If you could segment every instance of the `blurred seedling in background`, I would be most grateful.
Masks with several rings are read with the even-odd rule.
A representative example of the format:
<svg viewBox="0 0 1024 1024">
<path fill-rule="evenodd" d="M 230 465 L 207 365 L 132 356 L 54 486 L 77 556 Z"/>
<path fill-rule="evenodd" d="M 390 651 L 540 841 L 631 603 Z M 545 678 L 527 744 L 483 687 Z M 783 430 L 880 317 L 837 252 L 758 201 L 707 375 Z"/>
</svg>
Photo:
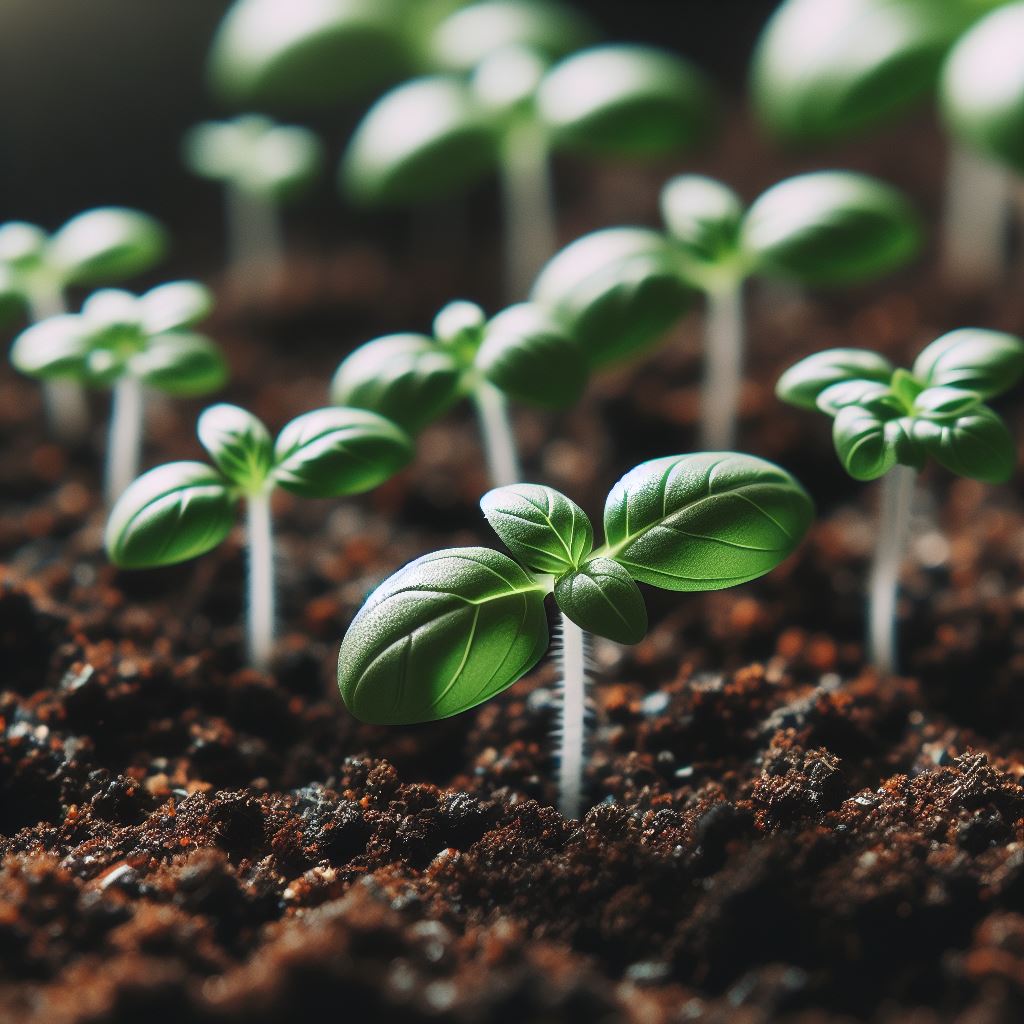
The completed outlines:
<svg viewBox="0 0 1024 1024">
<path fill-rule="evenodd" d="M 469 398 L 476 408 L 490 477 L 494 485 L 511 484 L 521 479 L 517 448 L 507 408 L 507 397 L 550 408 L 569 406 L 581 396 L 587 382 L 587 361 L 578 344 L 539 307 L 529 303 L 515 304 L 488 321 L 479 305 L 459 300 L 446 306 L 434 320 L 433 337 L 411 333 L 388 335 L 363 344 L 341 362 L 331 384 L 331 399 L 338 404 L 370 409 L 390 418 L 414 435 L 442 415 L 460 398 Z"/>
<path fill-rule="evenodd" d="M 1014 386 L 1024 372 L 1024 342 L 1011 335 L 983 329 L 959 329 L 939 337 L 919 354 L 911 371 L 895 368 L 881 355 L 862 349 L 832 349 L 809 356 L 785 372 L 777 384 L 778 397 L 801 408 L 820 410 L 833 418 L 833 439 L 838 457 L 848 473 L 857 480 L 883 479 L 877 539 L 870 581 L 868 647 L 870 660 L 885 676 L 897 671 L 897 594 L 899 570 L 906 553 L 915 479 L 929 457 L 957 475 L 992 483 L 1008 481 L 1016 465 L 1016 445 L 1004 422 L 984 402 Z"/>
<path fill-rule="evenodd" d="M 1014 185 L 1011 172 L 1024 173 L 1024 3 L 993 0 L 785 0 L 768 23 L 755 51 L 752 72 L 753 99 L 763 124 L 780 139 L 799 144 L 821 144 L 849 138 L 890 119 L 938 88 L 943 116 L 953 142 L 947 181 L 943 255 L 947 276 L 973 286 L 993 283 L 1005 266 Z"/>
<path fill-rule="evenodd" d="M 71 287 L 87 287 L 116 282 L 146 271 L 163 258 L 167 248 L 167 234 L 156 220 L 138 211 L 117 207 L 102 207 L 79 214 L 50 236 L 36 225 L 15 221 L 0 225 L 0 308 L 19 308 L 33 324 L 66 312 L 66 290 Z M 44 403 L 50 432 L 65 443 L 81 443 L 88 434 L 89 416 L 84 390 L 70 375 L 60 375 L 44 381 Z"/>
<path fill-rule="evenodd" d="M 17 370 L 46 382 L 69 382 L 79 387 L 113 388 L 104 491 L 111 505 L 138 474 L 144 421 L 144 388 L 152 388 L 176 397 L 203 395 L 221 387 L 227 376 L 227 366 L 217 346 L 209 338 L 190 329 L 212 309 L 212 294 L 197 282 L 183 281 L 162 285 L 140 296 L 111 288 L 92 293 L 79 314 L 54 315 L 28 328 L 15 339 L 10 358 Z"/>
<path fill-rule="evenodd" d="M 261 115 L 245 115 L 225 122 L 207 122 L 196 126 L 186 136 L 184 150 L 187 164 L 198 175 L 225 184 L 226 222 L 230 273 L 241 292 L 251 294 L 273 279 L 285 264 L 279 206 L 299 196 L 312 182 L 322 167 L 322 148 L 314 132 L 302 127 L 278 124 Z"/>
<path fill-rule="evenodd" d="M 346 705 L 357 718 L 371 723 L 406 724 L 438 720 L 469 710 L 506 689 L 533 668 L 550 645 L 545 599 L 551 593 L 561 616 L 561 709 L 558 730 L 559 806 L 567 818 L 579 817 L 584 786 L 585 712 L 589 633 L 628 645 L 641 641 L 648 628 L 647 612 L 637 581 L 671 591 L 702 592 L 734 586 L 769 573 L 797 547 L 814 517 L 811 500 L 796 480 L 773 464 L 751 456 L 732 453 L 700 453 L 651 460 L 628 472 L 609 493 L 604 512 L 605 544 L 595 549 L 593 528 L 585 512 L 558 490 L 522 483 L 492 490 L 480 501 L 485 517 L 518 561 L 498 551 L 480 547 L 446 549 L 418 558 L 381 584 L 358 613 L 341 643 L 337 682 Z"/>
<path fill-rule="evenodd" d="M 198 436 L 215 466 L 193 461 L 172 462 L 148 471 L 130 485 L 111 512 L 106 531 L 106 549 L 113 564 L 126 569 L 150 568 L 182 562 L 210 551 L 225 540 L 235 524 L 238 502 L 246 502 L 249 577 L 247 603 L 247 659 L 255 668 L 266 670 L 273 652 L 275 624 L 274 549 L 271 515 L 271 495 L 277 487 L 306 498 L 327 498 L 354 495 L 376 488 L 409 462 L 413 452 L 411 440 L 398 426 L 377 414 L 360 409 L 324 408 L 301 415 L 286 425 L 274 442 L 262 421 L 235 405 L 219 404 L 208 409 L 198 418 Z"/>
<path fill-rule="evenodd" d="M 920 248 L 919 219 L 899 192 L 875 179 L 851 172 L 824 171 L 792 177 L 768 189 L 746 211 L 737 195 L 720 182 L 693 174 L 674 178 L 663 189 L 661 203 L 666 232 L 640 228 L 610 228 L 587 235 L 562 250 L 542 269 L 530 298 L 551 313 L 580 344 L 593 368 L 607 365 L 655 343 L 691 306 L 694 288 L 706 295 L 705 346 L 706 365 L 702 405 L 703 447 L 726 450 L 734 444 L 745 344 L 743 285 L 752 276 L 791 281 L 810 286 L 844 286 L 874 278 L 906 263 Z"/>
</svg>

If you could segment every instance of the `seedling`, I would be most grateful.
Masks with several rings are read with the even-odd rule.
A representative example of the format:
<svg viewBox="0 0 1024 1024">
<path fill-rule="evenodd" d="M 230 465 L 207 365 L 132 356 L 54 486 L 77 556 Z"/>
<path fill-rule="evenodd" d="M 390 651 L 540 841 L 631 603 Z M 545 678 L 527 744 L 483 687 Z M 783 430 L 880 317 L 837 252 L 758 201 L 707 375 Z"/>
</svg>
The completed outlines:
<svg viewBox="0 0 1024 1024">
<path fill-rule="evenodd" d="M 482 546 L 447 549 L 420 557 L 380 584 L 357 615 L 341 643 L 337 679 L 344 703 L 357 718 L 371 723 L 406 724 L 438 720 L 469 710 L 511 686 L 537 663 L 550 644 L 544 598 L 551 593 L 561 616 L 562 705 L 559 738 L 559 804 L 566 817 L 577 818 L 581 809 L 585 738 L 585 694 L 589 633 L 627 644 L 639 643 L 647 631 L 647 611 L 637 582 L 679 592 L 711 591 L 753 580 L 772 570 L 796 548 L 813 519 L 813 503 L 794 477 L 769 462 L 739 453 L 702 453 L 654 459 L 629 471 L 609 493 L 604 510 L 605 544 L 595 550 L 593 527 L 583 510 L 560 492 L 540 485 L 522 484 L 494 489 L 480 501 L 485 517 L 518 561 Z"/>
<path fill-rule="evenodd" d="M 197 282 L 183 281 L 158 286 L 140 297 L 121 290 L 105 289 L 94 293 L 85 303 L 80 314 L 60 314 L 33 325 L 17 337 L 11 351 L 12 364 L 23 373 L 47 381 L 70 381 L 78 386 L 113 387 L 106 469 L 106 498 L 111 505 L 138 473 L 144 417 L 144 386 L 175 396 L 196 396 L 218 389 L 227 377 L 227 367 L 217 347 L 208 338 L 190 329 L 212 309 L 212 294 Z"/>
<path fill-rule="evenodd" d="M 800 143 L 818 143 L 847 138 L 894 116 L 939 87 L 947 125 L 955 143 L 949 164 L 944 232 L 944 258 L 948 275 L 970 284 L 986 284 L 998 275 L 1006 255 L 1005 234 L 1012 198 L 1010 177 L 999 163 L 1019 169 L 1024 152 L 1024 79 L 1019 58 L 1024 42 L 1024 4 L 993 0 L 948 0 L 786 0 L 768 23 L 755 52 L 752 76 L 754 100 L 762 121 L 779 138 Z"/>
<path fill-rule="evenodd" d="M 314 133 L 302 127 L 279 125 L 264 116 L 247 115 L 224 122 L 207 122 L 194 127 L 185 139 L 185 158 L 191 169 L 200 176 L 219 181 L 225 185 L 229 262 L 238 281 L 256 285 L 283 265 L 279 204 L 297 196 L 309 185 L 320 169 L 322 160 L 321 146 Z"/>
<path fill-rule="evenodd" d="M 413 80 L 384 95 L 369 111 L 357 129 L 343 158 L 340 176 L 345 192 L 367 203 L 414 203 L 457 191 L 497 169 L 500 173 L 505 210 L 505 259 L 507 295 L 514 300 L 524 297 L 539 266 L 555 249 L 555 221 L 549 163 L 552 151 L 559 150 L 606 157 L 651 158 L 689 147 L 705 137 L 710 126 L 711 94 L 705 79 L 691 64 L 672 54 L 644 46 L 606 45 L 580 51 L 556 63 L 530 40 L 486 52 L 469 77 L 439 75 Z M 453 18 L 472 19 L 475 9 L 471 7 Z"/>
<path fill-rule="evenodd" d="M 743 285 L 752 276 L 786 279 L 813 286 L 846 285 L 876 277 L 909 261 L 921 244 L 917 217 L 899 192 L 875 179 L 851 172 L 823 171 L 790 178 L 765 191 L 746 211 L 736 194 L 716 180 L 690 174 L 670 180 L 663 190 L 661 205 L 667 233 L 631 228 L 604 229 L 575 241 L 548 263 L 535 284 L 531 299 L 548 309 L 580 343 L 594 368 L 615 361 L 655 342 L 689 307 L 695 288 L 707 297 L 702 440 L 707 448 L 726 449 L 734 443 L 744 346 Z"/>
<path fill-rule="evenodd" d="M 1024 342 L 1015 336 L 983 329 L 958 329 L 936 339 L 919 354 L 911 371 L 896 368 L 883 356 L 861 349 L 834 349 L 811 355 L 788 370 L 777 383 L 780 398 L 801 408 L 818 409 L 833 418 L 833 439 L 838 457 L 849 475 L 863 481 L 884 477 L 877 540 L 870 582 L 868 647 L 871 660 L 882 675 L 896 672 L 896 603 L 899 572 L 907 541 L 915 476 L 930 457 L 955 474 L 988 482 L 1002 482 L 1010 478 L 1016 463 L 1016 445 L 1003 421 L 984 402 L 1011 388 L 1024 372 Z"/>
<path fill-rule="evenodd" d="M 491 480 L 496 485 L 512 484 L 521 478 L 516 444 L 507 409 L 507 397 L 554 409 L 570 405 L 581 396 L 587 380 L 586 359 L 578 344 L 535 304 L 516 304 L 488 321 L 478 305 L 460 300 L 446 306 L 433 321 L 433 337 L 419 334 L 393 334 L 370 341 L 353 351 L 338 367 L 331 385 L 331 399 L 338 404 L 370 409 L 388 417 L 414 435 L 442 415 L 461 397 L 469 397 L 476 407 Z"/>
<path fill-rule="evenodd" d="M 5 306 L 21 306 L 33 324 L 66 312 L 65 291 L 70 286 L 90 286 L 122 280 L 149 269 L 162 258 L 167 247 L 166 232 L 154 219 L 138 211 L 116 207 L 103 207 L 79 214 L 50 236 L 33 224 L 12 221 L 0 226 L 0 286 Z M 88 410 L 83 389 L 70 379 L 54 379 L 44 383 L 44 401 L 49 427 L 55 436 L 68 443 L 80 442 L 88 428 Z"/>
<path fill-rule="evenodd" d="M 412 445 L 406 434 L 389 420 L 365 410 L 326 407 L 300 416 L 285 426 L 274 443 L 261 420 L 235 405 L 219 404 L 208 409 L 198 418 L 198 437 L 215 466 L 193 461 L 174 462 L 150 470 L 129 486 L 112 511 L 106 528 L 106 548 L 111 561 L 121 568 L 140 569 L 179 563 L 201 555 L 218 546 L 233 528 L 240 499 L 247 505 L 249 575 L 247 613 L 247 654 L 251 665 L 266 670 L 273 652 L 275 620 L 274 555 L 270 501 L 277 486 L 302 497 L 319 498 L 348 496 L 371 490 L 392 476 L 412 458 Z"/>
</svg>

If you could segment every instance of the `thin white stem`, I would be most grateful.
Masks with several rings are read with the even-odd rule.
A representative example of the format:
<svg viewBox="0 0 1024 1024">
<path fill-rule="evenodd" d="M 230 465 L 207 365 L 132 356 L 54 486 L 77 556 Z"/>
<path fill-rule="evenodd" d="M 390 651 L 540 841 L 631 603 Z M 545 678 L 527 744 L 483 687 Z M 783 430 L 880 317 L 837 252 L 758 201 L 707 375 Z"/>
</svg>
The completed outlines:
<svg viewBox="0 0 1024 1024">
<path fill-rule="evenodd" d="M 249 495 L 247 502 L 248 580 L 248 601 L 246 627 L 247 645 L 247 658 L 254 668 L 264 672 L 269 666 L 274 645 L 275 621 L 274 551 L 270 499 L 270 492 Z"/>
<path fill-rule="evenodd" d="M 559 809 L 566 818 L 575 819 L 580 816 L 583 788 L 586 723 L 587 637 L 582 629 L 562 613 L 561 620 L 561 703 L 558 733 L 558 779 Z"/>
<path fill-rule="evenodd" d="M 734 447 L 741 389 L 744 348 L 744 317 L 742 280 L 726 286 L 713 289 L 708 293 L 705 326 L 705 376 L 702 400 L 702 445 L 707 451 L 727 451 Z"/>
<path fill-rule="evenodd" d="M 869 607 L 869 655 L 872 663 L 881 675 L 890 676 L 896 673 L 898 665 L 897 652 L 897 600 L 900 569 L 906 554 L 916 474 L 912 467 L 897 465 L 882 478 L 876 548 L 870 578 Z"/>
<path fill-rule="evenodd" d="M 1009 170 L 963 146 L 954 145 L 949 156 L 942 233 L 942 267 L 945 279 L 970 287 L 993 287 L 1006 269 L 1009 227 L 1013 211 L 1013 176 Z"/>
<path fill-rule="evenodd" d="M 504 213 L 504 273 L 506 298 L 510 303 L 525 300 L 540 268 L 554 253 L 557 242 L 556 217 L 550 167 L 550 155 L 543 129 L 536 125 L 524 123 L 508 133 L 503 149 L 501 165 L 501 182 Z"/>
<path fill-rule="evenodd" d="M 229 269 L 237 287 L 246 295 L 256 294 L 279 270 L 284 263 L 282 233 L 278 208 L 271 200 L 229 184 L 226 188 L 226 209 Z"/>
<path fill-rule="evenodd" d="M 505 486 L 521 482 L 522 476 L 514 434 L 506 400 L 501 391 L 487 381 L 481 380 L 474 389 L 472 398 L 476 407 L 489 474 L 493 487 Z"/>
<path fill-rule="evenodd" d="M 116 383 L 112 395 L 106 468 L 105 493 L 108 506 L 113 505 L 128 486 L 138 475 L 139 471 L 144 412 L 144 396 L 141 382 L 131 376 L 124 376 Z"/>
</svg>

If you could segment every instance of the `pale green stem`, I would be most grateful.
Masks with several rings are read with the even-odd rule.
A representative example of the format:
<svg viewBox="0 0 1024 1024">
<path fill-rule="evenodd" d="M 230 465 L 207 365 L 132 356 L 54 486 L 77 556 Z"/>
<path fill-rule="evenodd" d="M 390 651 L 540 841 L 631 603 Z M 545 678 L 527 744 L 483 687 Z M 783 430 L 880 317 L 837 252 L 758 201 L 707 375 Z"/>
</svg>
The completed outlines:
<svg viewBox="0 0 1024 1024">
<path fill-rule="evenodd" d="M 579 818 L 582 802 L 585 755 L 587 660 L 587 634 L 563 613 L 561 617 L 561 649 L 560 653 L 561 693 L 560 719 L 557 733 L 558 747 L 558 781 L 559 809 L 567 819 Z"/>
<path fill-rule="evenodd" d="M 705 375 L 702 402 L 702 447 L 710 451 L 729 451 L 734 447 L 742 380 L 744 334 L 743 282 L 739 280 L 708 291 L 705 325 Z"/>
<path fill-rule="evenodd" d="M 550 167 L 550 154 L 543 128 L 535 124 L 523 123 L 509 132 L 504 143 L 501 164 L 501 182 L 504 213 L 504 276 L 507 302 L 518 302 L 526 298 L 541 267 L 554 253 L 557 243 L 556 217 Z"/>
<path fill-rule="evenodd" d="M 897 465 L 882 478 L 876 546 L 870 577 L 868 646 L 871 663 L 882 676 L 892 676 L 898 669 L 897 649 L 897 600 L 900 569 L 906 554 L 916 474 L 912 467 Z"/>
<path fill-rule="evenodd" d="M 248 662 L 256 669 L 264 672 L 269 667 L 275 639 L 275 620 L 274 553 L 270 498 L 270 491 L 248 495 L 247 500 L 248 595 L 246 628 Z"/>
<path fill-rule="evenodd" d="M 129 376 L 123 376 L 115 385 L 112 394 L 106 467 L 105 494 L 108 506 L 112 506 L 129 485 L 139 474 L 140 457 L 144 415 L 144 396 L 141 381 Z"/>
<path fill-rule="evenodd" d="M 280 269 L 284 263 L 282 233 L 278 207 L 269 198 L 252 193 L 229 183 L 226 187 L 226 212 L 229 262 L 229 271 L 239 289 L 245 294 L 253 295 L 259 292 Z"/>
<path fill-rule="evenodd" d="M 473 390 L 472 396 L 476 409 L 490 478 L 493 486 L 507 486 L 521 481 L 522 477 L 514 434 L 506 400 L 501 391 L 485 380 L 481 380 Z"/>
</svg>

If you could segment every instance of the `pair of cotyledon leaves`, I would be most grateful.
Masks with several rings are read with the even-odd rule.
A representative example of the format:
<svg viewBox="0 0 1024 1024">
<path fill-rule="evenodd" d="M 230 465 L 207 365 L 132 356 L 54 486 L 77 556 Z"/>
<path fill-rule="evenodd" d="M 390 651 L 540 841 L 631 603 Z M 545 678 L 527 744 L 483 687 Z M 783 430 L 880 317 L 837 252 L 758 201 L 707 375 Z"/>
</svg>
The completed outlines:
<svg viewBox="0 0 1024 1024">
<path fill-rule="evenodd" d="M 116 207 L 104 207 L 85 212 L 73 218 L 50 236 L 35 225 L 23 222 L 9 222 L 0 227 L 0 301 L 5 305 L 31 306 L 39 292 L 59 293 L 70 285 L 94 285 L 118 280 L 147 270 L 162 258 L 167 248 L 166 232 L 154 219 L 138 211 Z"/>
<path fill-rule="evenodd" d="M 370 409 L 392 419 L 413 434 L 445 412 L 458 398 L 472 393 L 483 380 L 512 397 L 552 408 L 573 403 L 584 390 L 588 370 L 586 357 L 577 342 L 535 303 L 517 304 L 486 322 L 481 308 L 469 302 L 454 302 L 445 307 L 434 321 L 434 337 L 409 333 L 391 335 L 372 340 L 353 351 L 339 366 L 331 385 L 332 400 L 338 404 Z"/>
<path fill-rule="evenodd" d="M 898 463 L 921 469 L 929 456 L 956 474 L 989 482 L 1008 480 L 1016 463 L 1016 445 L 1005 424 L 983 401 L 1009 389 L 1024 374 L 1024 342 L 1011 335 L 983 329 L 959 329 L 937 338 L 920 353 L 911 371 L 894 368 L 887 359 L 870 351 L 855 349 L 826 350 L 808 357 L 786 371 L 776 387 L 780 398 L 803 408 L 816 408 L 833 417 L 833 437 L 837 453 L 848 474 L 859 480 L 877 479 Z"/>
<path fill-rule="evenodd" d="M 443 718 L 474 707 L 512 685 L 536 664 L 550 644 L 544 597 L 551 592 L 561 612 L 583 629 L 623 643 L 637 643 L 646 632 L 648 615 L 636 581 L 679 592 L 705 591 L 734 586 L 768 573 L 794 550 L 813 520 L 813 504 L 804 490 L 787 472 L 759 458 L 735 453 L 700 453 L 651 460 L 629 471 L 609 493 L 604 512 L 605 545 L 595 550 L 593 528 L 585 513 L 567 497 L 549 487 L 523 484 L 494 489 L 481 500 L 484 515 L 518 561 L 494 550 L 478 547 L 447 549 L 418 558 L 379 586 L 352 622 L 339 653 L 338 684 L 347 707 L 361 720 L 397 725 Z"/>
<path fill-rule="evenodd" d="M 235 523 L 237 502 L 246 495 L 263 494 L 277 486 L 303 497 L 322 498 L 358 494 L 379 485 L 412 460 L 413 446 L 406 433 L 385 417 L 360 409 L 328 408 L 308 412 L 287 423 L 274 442 L 261 420 L 237 406 L 221 403 L 206 410 L 198 419 L 198 436 L 215 466 L 193 461 L 169 463 L 147 472 L 130 485 L 113 508 L 106 529 L 106 548 L 113 563 L 125 568 L 143 568 L 177 563 L 200 555 L 221 544 Z"/>
<path fill-rule="evenodd" d="M 922 238 L 917 215 L 898 191 L 871 177 L 851 172 L 822 171 L 789 178 L 767 190 L 746 209 L 733 191 L 716 180 L 691 174 L 668 181 L 661 196 L 666 232 L 640 228 L 609 228 L 585 236 L 558 253 L 541 271 L 530 298 L 551 312 L 583 348 L 592 367 L 614 362 L 656 342 L 690 308 L 696 293 L 735 287 L 751 274 L 782 278 L 808 285 L 840 285 L 861 282 L 905 264 L 918 250 Z"/>
<path fill-rule="evenodd" d="M 211 312 L 213 296 L 203 285 L 188 280 L 160 285 L 139 297 L 118 289 L 104 289 L 94 293 L 84 304 L 80 313 L 56 315 L 29 327 L 16 338 L 11 351 L 12 364 L 24 374 L 43 379 L 68 379 L 92 386 L 106 386 L 127 375 L 169 394 L 183 396 L 205 394 L 220 387 L 227 377 L 227 366 L 217 346 L 209 338 L 188 329 Z"/>
<path fill-rule="evenodd" d="M 943 115 L 950 130 L 967 144 L 1024 172 L 1024 28 L 1024 3 L 991 0 L 785 0 L 767 25 L 754 56 L 752 80 L 755 104 L 764 123 L 779 136 L 797 141 L 819 142 L 845 137 L 886 119 L 938 87 Z"/>
</svg>

